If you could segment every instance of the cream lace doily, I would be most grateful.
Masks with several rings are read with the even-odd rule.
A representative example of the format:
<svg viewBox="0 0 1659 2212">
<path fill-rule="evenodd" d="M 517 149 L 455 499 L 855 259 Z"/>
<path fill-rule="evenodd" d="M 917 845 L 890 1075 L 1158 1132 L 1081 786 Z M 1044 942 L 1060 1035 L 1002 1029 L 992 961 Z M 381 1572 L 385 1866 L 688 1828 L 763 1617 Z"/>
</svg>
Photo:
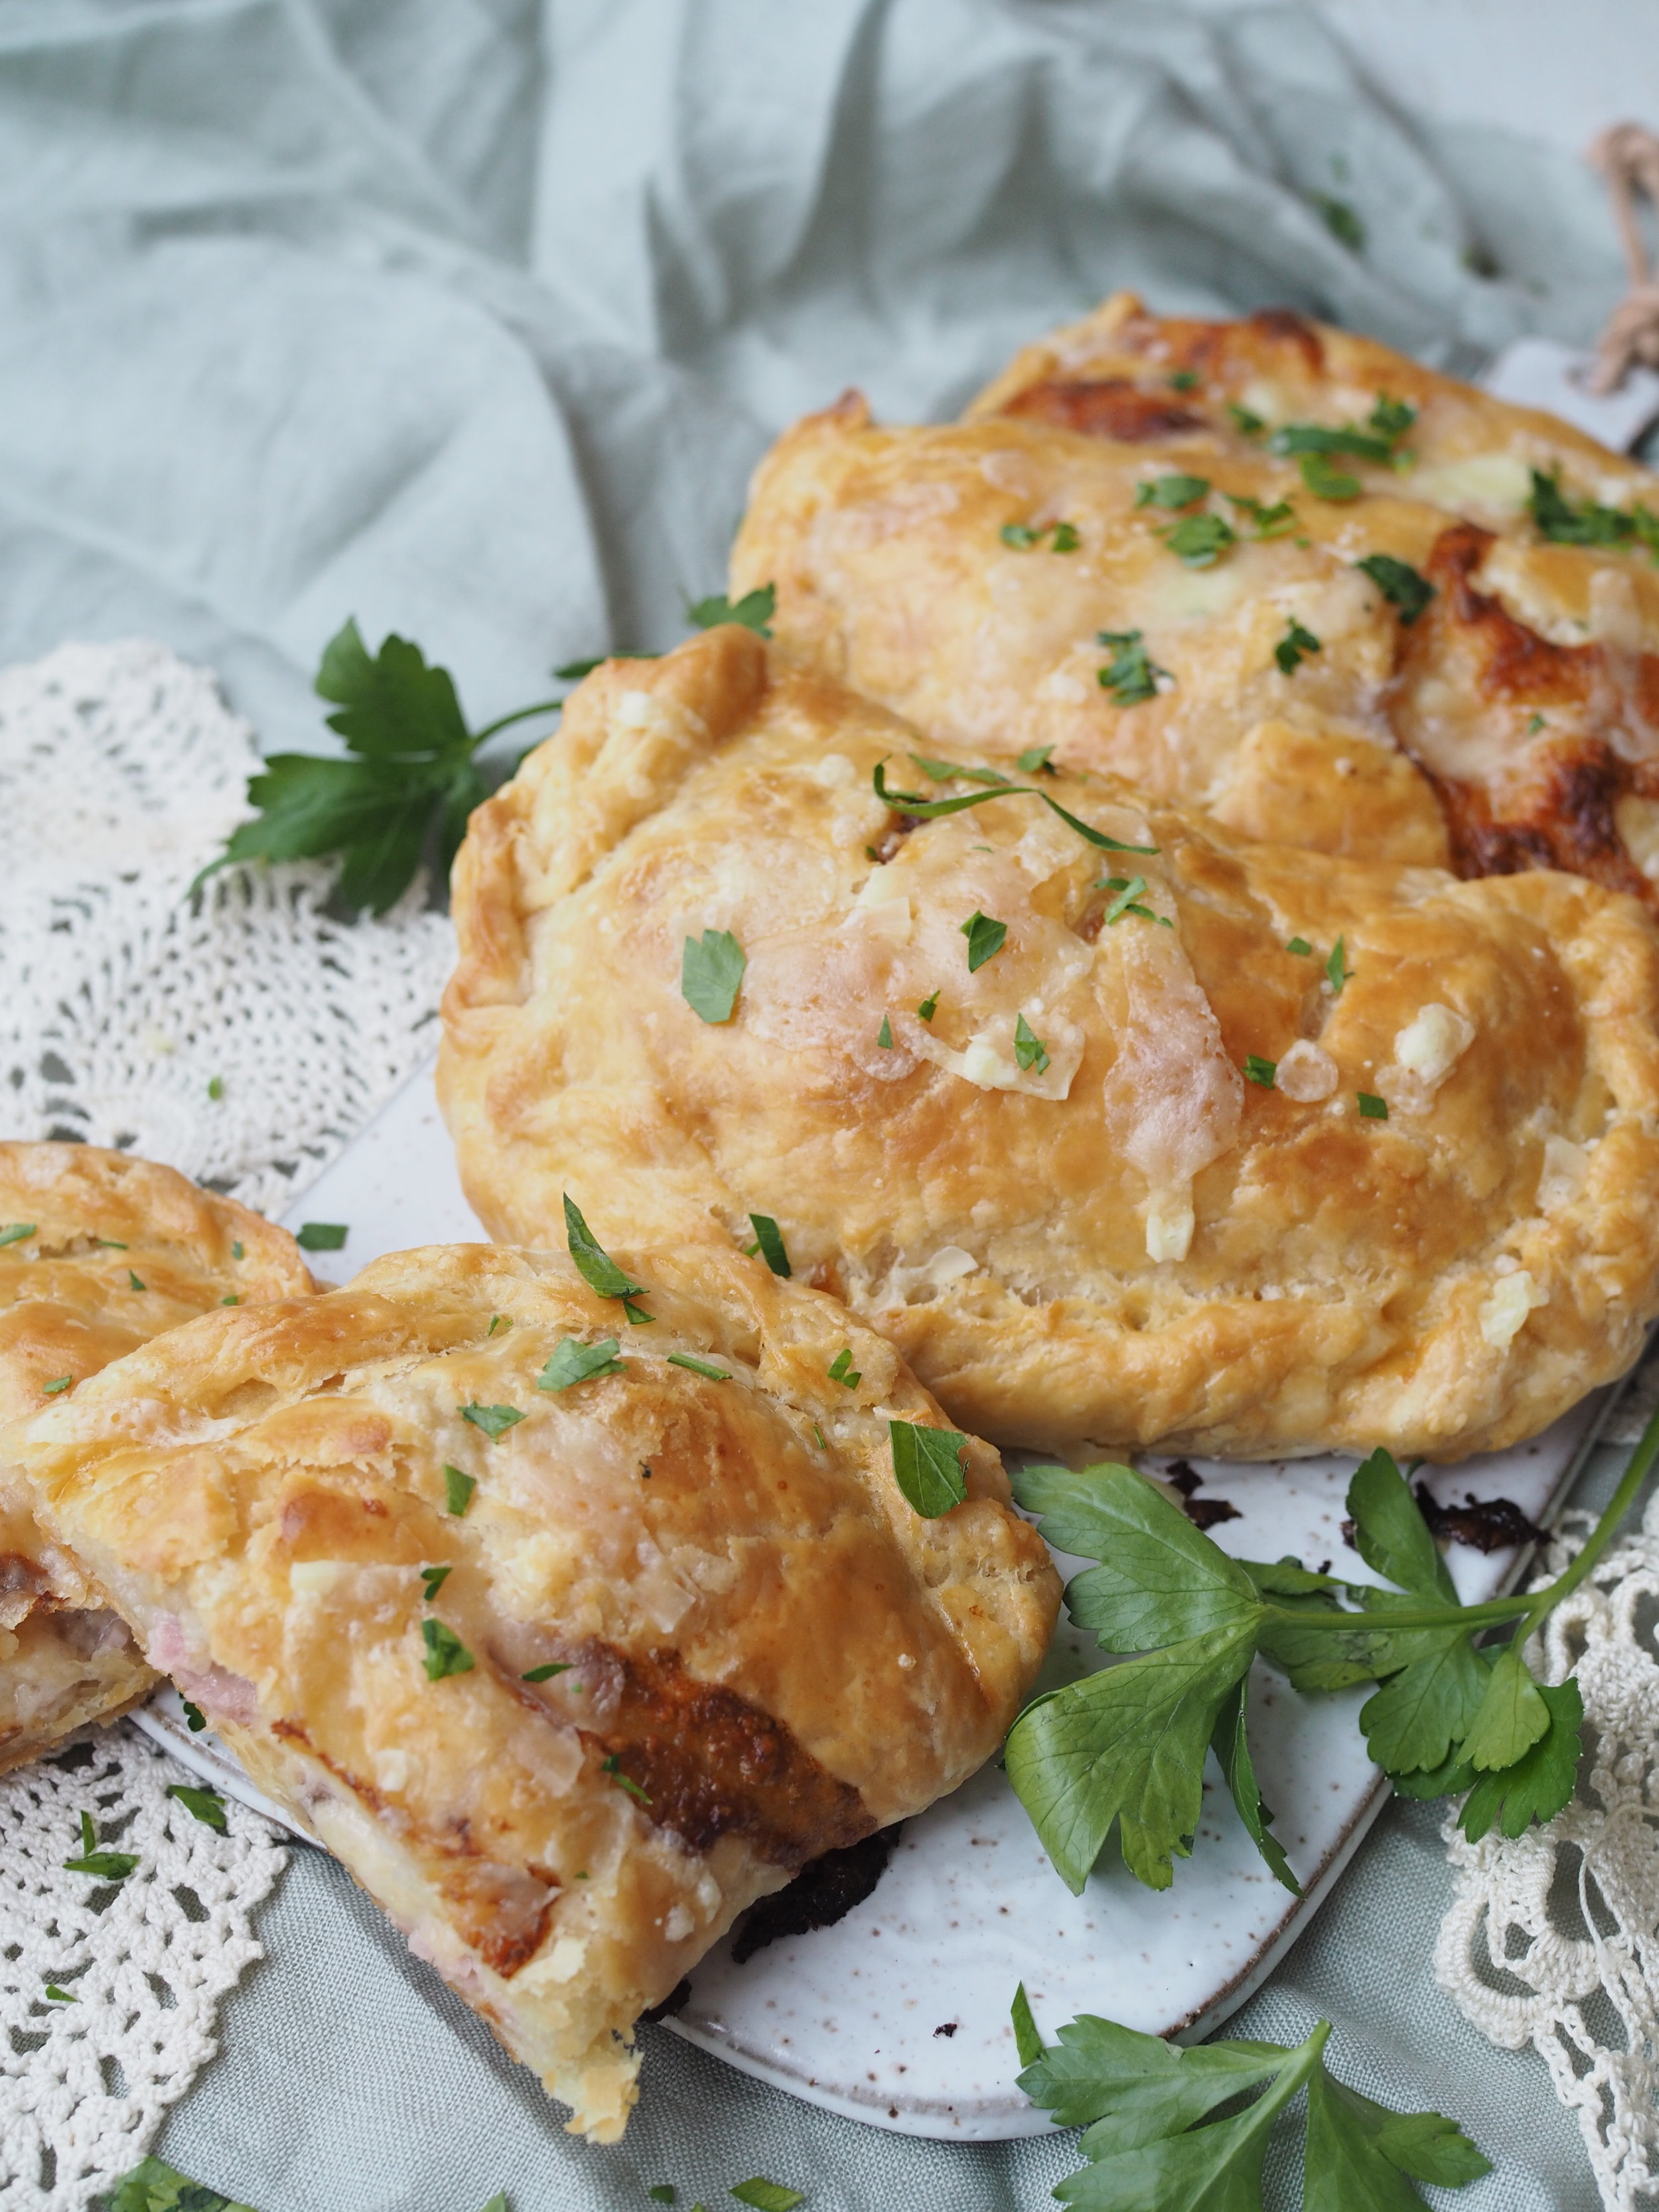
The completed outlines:
<svg viewBox="0 0 1659 2212">
<path fill-rule="evenodd" d="M 1607 1553 L 1582 1587 L 1552 1613 L 1531 1656 L 1551 1683 L 1576 1672 L 1583 1697 L 1585 1753 L 1576 1800 L 1549 1826 L 1509 1841 L 1492 1832 L 1475 1846 L 1447 1825 L 1456 1893 L 1441 1929 L 1436 1962 L 1438 1980 L 1469 2020 L 1496 2045 L 1517 2050 L 1530 2044 L 1547 2063 L 1560 2100 L 1577 2115 L 1601 2200 L 1611 2212 L 1629 2212 L 1659 2187 L 1659 1495 L 1653 1499 L 1638 1531 Z M 1573 1513 L 1540 1567 L 1542 1578 L 1559 1573 L 1577 1548 L 1591 1516 Z"/>
<path fill-rule="evenodd" d="M 191 899 L 189 884 L 246 811 L 246 781 L 258 757 L 247 726 L 228 713 L 211 676 L 149 642 L 65 646 L 36 664 L 0 672 L 0 820 L 6 836 L 0 898 L 0 1136 L 74 1137 L 157 1158 L 273 1216 L 283 1212 L 432 1047 L 438 997 L 453 952 L 447 920 L 426 911 L 419 885 L 384 920 L 343 922 L 326 909 L 333 868 L 317 863 L 225 872 Z M 250 1917 L 285 1860 L 268 1824 L 234 1804 L 222 1838 L 165 1794 L 168 1784 L 193 1780 L 128 1726 L 123 1724 L 0 1783 L 6 1845 L 0 1929 L 9 2049 L 0 2063 L 0 2212 L 75 2212 L 143 2157 L 165 2112 L 213 2052 L 216 2002 L 259 1949 Z M 140 1867 L 118 1887 L 67 1872 L 82 1809 L 93 1814 L 101 1846 L 138 1853 Z M 71 2005 L 45 1997 L 49 1979 L 76 1997 Z"/>
</svg>

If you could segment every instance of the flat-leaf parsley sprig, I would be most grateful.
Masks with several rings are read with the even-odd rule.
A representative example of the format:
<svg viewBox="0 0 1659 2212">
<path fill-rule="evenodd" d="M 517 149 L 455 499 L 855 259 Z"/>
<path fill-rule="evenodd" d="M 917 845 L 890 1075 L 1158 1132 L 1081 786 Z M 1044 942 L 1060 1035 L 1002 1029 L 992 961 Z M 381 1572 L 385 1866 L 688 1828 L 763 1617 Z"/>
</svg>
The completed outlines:
<svg viewBox="0 0 1659 2212">
<path fill-rule="evenodd" d="M 1066 1595 L 1072 1619 L 1124 1661 L 1037 1698 L 1019 1716 L 1006 1742 L 1006 1771 L 1063 1881 L 1079 1893 L 1115 1822 L 1125 1863 L 1149 1887 L 1169 1887 L 1174 1856 L 1189 1856 L 1200 1816 L 1205 1757 L 1213 1748 L 1245 1825 L 1280 1881 L 1296 1887 L 1255 1782 L 1246 1728 L 1249 1669 L 1257 1655 L 1303 1692 L 1377 1684 L 1358 1716 L 1370 1753 L 1404 1796 L 1466 1795 L 1459 1824 L 1474 1841 L 1496 1826 L 1509 1838 L 1559 1813 L 1574 1791 L 1583 1708 L 1577 1682 L 1540 1683 L 1526 1663 L 1525 1647 L 1549 1613 L 1591 1573 L 1659 1455 L 1659 1415 L 1655 1415 L 1585 1547 L 1556 1580 L 1529 1592 L 1461 1606 L 1431 1533 L 1394 1459 L 1379 1449 L 1356 1471 L 1346 1497 L 1359 1556 L 1392 1588 L 1352 1583 L 1295 1563 L 1234 1559 L 1191 1523 L 1152 1485 L 1125 1466 L 1029 1468 L 1015 1476 L 1016 1494 L 1058 1548 L 1101 1562 L 1073 1579 Z M 1481 1638 L 1506 1629 L 1508 1641 L 1483 1646 Z"/>
<path fill-rule="evenodd" d="M 1336 2080 L 1325 2063 L 1330 2023 L 1321 2021 L 1299 2046 L 1228 2039 L 1186 2049 L 1086 2014 L 1060 2027 L 1055 2045 L 1042 2045 L 1022 1985 L 1012 2007 L 1022 2089 L 1061 2127 L 1085 2127 L 1079 2147 L 1089 2165 L 1060 2182 L 1053 2195 L 1082 2212 L 1263 2212 L 1263 2167 L 1271 2130 L 1301 2089 L 1308 2093 L 1302 2212 L 1403 2212 L 1422 2202 L 1413 2181 L 1455 2190 L 1492 2172 L 1490 2162 L 1455 2124 L 1436 2112 L 1396 2112 Z M 1242 2096 L 1252 2100 L 1228 2113 Z"/>
</svg>

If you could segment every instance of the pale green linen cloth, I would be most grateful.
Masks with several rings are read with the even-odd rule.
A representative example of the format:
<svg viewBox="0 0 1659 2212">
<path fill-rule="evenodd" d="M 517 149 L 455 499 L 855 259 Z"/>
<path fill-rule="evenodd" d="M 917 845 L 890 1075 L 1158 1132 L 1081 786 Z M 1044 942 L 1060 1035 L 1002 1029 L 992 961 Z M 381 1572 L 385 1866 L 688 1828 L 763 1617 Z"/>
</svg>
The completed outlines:
<svg viewBox="0 0 1659 2212">
<path fill-rule="evenodd" d="M 1019 342 L 1126 282 L 1173 310 L 1297 303 L 1458 368 L 1528 328 L 1586 338 L 1618 292 L 1620 269 L 1596 184 L 1577 163 L 1496 132 L 1408 123 L 1370 94 L 1307 8 L 1242 9 L 1214 19 L 1109 0 L 0 0 L 0 660 L 32 656 L 67 638 L 148 634 L 213 665 L 269 748 L 327 745 L 307 684 L 324 639 L 350 613 L 373 639 L 395 626 L 452 666 L 478 721 L 546 693 L 550 665 L 614 645 L 659 647 L 682 633 L 685 599 L 718 587 L 750 467 L 783 422 L 856 381 L 886 415 L 948 414 Z M 572 2144 L 535 2088 L 325 1863 L 303 1857 L 261 1920 L 270 1955 L 224 2008 L 222 2053 L 166 2126 L 166 2154 L 268 2212 L 470 2212 L 506 2182 L 518 2211 L 635 2206 L 662 2179 L 716 2207 L 731 2181 L 758 2171 L 811 2185 L 811 2212 L 1038 2205 L 1072 2157 L 1064 2141 L 977 2151 L 908 2142 L 819 2114 L 652 2033 L 642 2112 L 620 2151 Z M 1537 2060 L 1491 2051 L 1432 1988 L 1428 1954 L 1449 1887 L 1431 1813 L 1393 1815 L 1247 2024 L 1288 2038 L 1327 2012 L 1349 2075 L 1394 2101 L 1449 2106 L 1501 2160 L 1498 2177 L 1455 2199 L 1474 2212 L 1590 2206 L 1584 2162 Z M 1366 242 L 1351 252 L 1317 211 L 1322 197 L 1352 209 Z"/>
</svg>

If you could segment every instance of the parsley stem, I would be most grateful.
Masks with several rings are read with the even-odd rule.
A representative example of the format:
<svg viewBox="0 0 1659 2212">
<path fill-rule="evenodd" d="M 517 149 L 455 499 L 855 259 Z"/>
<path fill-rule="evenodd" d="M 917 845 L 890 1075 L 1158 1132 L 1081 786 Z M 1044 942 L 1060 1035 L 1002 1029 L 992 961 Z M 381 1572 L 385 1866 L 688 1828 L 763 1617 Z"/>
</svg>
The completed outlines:
<svg viewBox="0 0 1659 2212">
<path fill-rule="evenodd" d="M 1615 1492 L 1581 1551 L 1557 1580 L 1533 1595 L 1533 1609 L 1540 1621 L 1589 1576 L 1614 1535 L 1659 1456 L 1659 1413 L 1656 1413 L 1646 1426 Z"/>
<path fill-rule="evenodd" d="M 472 742 L 475 749 L 493 735 L 514 723 L 538 714 L 561 710 L 564 702 L 562 698 L 538 703 L 504 715 L 475 733 Z"/>
</svg>

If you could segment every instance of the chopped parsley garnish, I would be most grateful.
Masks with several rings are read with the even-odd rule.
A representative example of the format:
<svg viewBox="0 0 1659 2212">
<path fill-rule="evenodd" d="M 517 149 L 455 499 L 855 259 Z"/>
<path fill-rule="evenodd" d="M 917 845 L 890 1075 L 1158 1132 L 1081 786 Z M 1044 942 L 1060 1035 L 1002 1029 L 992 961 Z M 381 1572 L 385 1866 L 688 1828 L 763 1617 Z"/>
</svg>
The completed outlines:
<svg viewBox="0 0 1659 2212">
<path fill-rule="evenodd" d="M 568 1336 L 559 1342 L 544 1367 L 535 1387 L 546 1393 L 560 1392 L 593 1377 L 627 1372 L 628 1363 L 618 1357 L 618 1340 L 611 1337 L 591 1346 Z"/>
<path fill-rule="evenodd" d="M 917 1006 L 917 1018 L 926 1022 L 932 1022 L 939 1001 L 940 993 L 936 990 Z"/>
<path fill-rule="evenodd" d="M 75 1378 L 72 1375 L 67 1375 L 42 1384 L 43 1395 L 54 1395 L 66 1391 L 71 1385 Z"/>
<path fill-rule="evenodd" d="M 938 1518 L 963 1501 L 966 1495 L 966 1479 L 960 1461 L 968 1439 L 960 1433 L 900 1419 L 888 1421 L 895 1476 L 902 1493 L 919 1515 L 926 1518 Z"/>
<path fill-rule="evenodd" d="M 1137 509 L 1151 505 L 1171 510 L 1190 506 L 1206 495 L 1210 489 L 1209 480 L 1183 473 L 1172 473 L 1140 483 L 1134 503 Z"/>
<path fill-rule="evenodd" d="M 1252 534 L 1258 540 L 1271 540 L 1284 535 L 1293 527 L 1295 521 L 1294 509 L 1288 500 L 1267 505 L 1252 496 L 1224 495 L 1236 510 L 1249 519 L 1254 526 Z"/>
<path fill-rule="evenodd" d="M 1041 544 L 1045 538 L 1050 538 L 1050 551 L 1064 554 L 1077 550 L 1081 542 L 1079 535 L 1073 525 L 1066 520 L 1039 528 L 1016 523 L 1003 526 L 999 533 L 1003 543 L 1014 550 L 1030 550 Z"/>
<path fill-rule="evenodd" d="M 516 1408 L 504 1405 L 484 1405 L 473 1403 L 464 1406 L 459 1409 L 463 1419 L 480 1430 L 493 1440 L 498 1438 L 514 1425 L 526 1419 L 526 1415 Z"/>
<path fill-rule="evenodd" d="M 446 1489 L 446 1509 L 452 1516 L 461 1516 L 466 1512 L 477 1486 L 477 1480 L 454 1466 L 446 1463 L 443 1468 Z"/>
<path fill-rule="evenodd" d="M 637 1326 L 650 1322 L 654 1318 L 632 1301 L 645 1293 L 642 1286 L 635 1283 L 611 1260 L 593 1237 L 580 1210 L 566 1193 L 562 1201 L 567 1229 L 568 1249 L 580 1273 L 598 1296 L 619 1299 L 630 1322 Z"/>
<path fill-rule="evenodd" d="M 755 1246 L 772 1273 L 778 1277 L 788 1279 L 793 1272 L 782 1235 L 775 1218 L 751 1212 L 748 1217 L 755 1233 Z"/>
<path fill-rule="evenodd" d="M 104 1238 L 93 1238 L 93 1243 L 99 1248 L 125 1250 L 130 1248 L 125 1242 Z M 233 1257 L 240 1260 L 243 1255 L 243 1248 L 238 1242 L 232 1246 Z M 10 1240 L 4 1237 L 0 1237 L 0 1244 Z"/>
<path fill-rule="evenodd" d="M 688 606 L 689 619 L 703 630 L 723 623 L 734 623 L 749 629 L 763 638 L 771 638 L 769 624 L 775 612 L 776 591 L 770 582 L 750 592 L 734 603 L 723 594 L 712 595 Z"/>
<path fill-rule="evenodd" d="M 537 1666 L 521 1674 L 520 1680 L 528 1683 L 539 1683 L 550 1679 L 565 1671 L 569 1671 L 573 1662 L 547 1662 Z"/>
<path fill-rule="evenodd" d="M 1041 533 L 1029 526 L 1017 523 L 1010 523 L 1001 526 L 999 534 L 1002 542 L 1013 550 L 1031 550 L 1038 544 Z"/>
<path fill-rule="evenodd" d="M 722 1382 L 731 1379 L 730 1371 L 690 1356 L 677 1352 L 666 1354 L 666 1362 L 696 1374 L 702 1378 L 714 1382 Z"/>
<path fill-rule="evenodd" d="M 1418 411 L 1415 404 L 1379 393 L 1368 420 L 1368 425 L 1391 445 L 1395 445 L 1416 422 Z"/>
<path fill-rule="evenodd" d="M 1243 1072 L 1248 1080 L 1265 1089 L 1271 1090 L 1275 1086 L 1277 1062 L 1250 1054 L 1246 1058 Z"/>
<path fill-rule="evenodd" d="M 940 782 L 955 779 L 970 781 L 1000 789 L 1015 789 L 1008 777 L 999 770 L 985 766 L 964 766 L 944 761 L 933 760 L 911 752 L 908 757 L 933 781 Z"/>
<path fill-rule="evenodd" d="M 902 810 L 919 821 L 939 818 L 1009 796 L 1035 796 L 1090 844 L 1102 850 L 1153 853 L 1158 848 L 1125 845 L 1097 830 L 1066 809 L 1047 793 L 1033 787 L 1009 784 L 994 770 L 969 771 L 942 764 L 948 775 L 996 783 L 998 788 L 930 801 L 914 793 L 892 789 L 885 783 L 884 760 L 877 763 L 872 772 L 872 787 L 877 797 L 895 811 Z M 990 851 L 988 845 L 971 849 Z"/>
<path fill-rule="evenodd" d="M 1407 2212 L 1423 2204 L 1413 2180 L 1455 2190 L 1492 2172 L 1490 2163 L 1455 2124 L 1435 2112 L 1397 2112 L 1343 2085 L 1325 2066 L 1330 2022 L 1321 2021 L 1299 2046 L 1224 2039 L 1188 2049 L 1090 2014 L 1062 2026 L 1054 2048 L 1043 2046 L 1021 1989 L 1013 2012 L 1020 2087 L 1061 2127 L 1090 2124 L 1077 2148 L 1089 2165 L 1060 2182 L 1054 2194 L 1094 2212 L 1133 2203 L 1136 2212 L 1263 2212 L 1262 2173 L 1270 2132 L 1279 2145 L 1286 2109 L 1306 2090 L 1306 2125 L 1300 2203 L 1310 2212 Z"/>
<path fill-rule="evenodd" d="M 185 1717 L 187 1728 L 193 1733 L 204 1732 L 207 1725 L 205 1716 L 195 1704 L 181 1696 L 180 1702 Z"/>
<path fill-rule="evenodd" d="M 82 1810 L 79 1817 L 82 1849 L 80 1856 L 61 1863 L 65 1869 L 107 1881 L 120 1882 L 130 1876 L 139 1863 L 139 1855 L 99 1849 L 92 1814 Z"/>
<path fill-rule="evenodd" d="M 75 2003 L 80 2002 L 76 1996 L 53 1982 L 47 1982 L 44 1986 L 44 1996 L 50 2001 L 65 2003 Z"/>
<path fill-rule="evenodd" d="M 1322 650 L 1322 641 L 1293 617 L 1288 617 L 1285 634 L 1274 647 L 1274 659 L 1280 672 L 1287 677 L 1292 675 L 1304 659 Z"/>
<path fill-rule="evenodd" d="M 1267 428 L 1264 418 L 1237 402 L 1228 401 L 1227 410 L 1233 419 L 1235 426 L 1242 435 L 1252 439 L 1260 437 Z"/>
<path fill-rule="evenodd" d="M 1330 234 L 1349 251 L 1357 254 L 1362 251 L 1366 242 L 1366 233 L 1361 218 L 1350 204 L 1338 198 L 1328 196 L 1316 196 L 1315 204 Z"/>
<path fill-rule="evenodd" d="M 1311 956 L 1313 950 L 1311 944 L 1303 937 L 1296 936 L 1286 941 L 1285 950 L 1291 954 L 1305 957 Z"/>
<path fill-rule="evenodd" d="M 453 1563 L 421 1568 L 420 1575 L 424 1589 L 426 1601 L 430 1603 L 447 1578 L 453 1571 Z"/>
<path fill-rule="evenodd" d="M 1385 1121 L 1389 1118 L 1389 1110 L 1385 1101 L 1378 1096 L 1359 1092 L 1357 1096 L 1358 1112 L 1362 1118 Z"/>
<path fill-rule="evenodd" d="M 228 1294 L 220 1300 L 221 1305 L 226 1307 L 233 1307 L 240 1305 L 241 1302 L 240 1294 Z"/>
<path fill-rule="evenodd" d="M 889 1017 L 884 1014 L 878 1034 L 877 1043 L 879 1048 L 890 1050 L 893 1048 L 893 1041 Z"/>
<path fill-rule="evenodd" d="M 1074 526 L 1069 522 L 1062 520 L 1053 526 L 1051 551 L 1057 554 L 1066 554 L 1078 550 L 1081 543 L 1080 536 Z"/>
<path fill-rule="evenodd" d="M 1000 951 L 1007 937 L 1007 925 L 977 910 L 959 928 L 968 940 L 968 966 L 970 973 L 977 971 Z"/>
<path fill-rule="evenodd" d="M 1354 564 L 1398 610 L 1402 624 L 1408 627 L 1419 618 L 1435 595 L 1436 586 L 1408 563 L 1382 553 L 1364 557 Z"/>
<path fill-rule="evenodd" d="M 836 1356 L 826 1370 L 829 1377 L 849 1389 L 856 1389 L 861 1380 L 861 1372 L 853 1368 L 851 1347 L 843 1347 Z"/>
<path fill-rule="evenodd" d="M 1017 1014 L 1014 1043 L 1016 1061 L 1021 1070 L 1033 1072 L 1040 1075 L 1046 1072 L 1050 1063 L 1049 1054 L 1042 1042 L 1030 1028 L 1022 1012 Z"/>
<path fill-rule="evenodd" d="M 210 1101 L 216 1103 L 223 1099 L 225 1089 L 223 1078 L 216 1075 L 210 1079 L 207 1085 L 207 1094 Z"/>
<path fill-rule="evenodd" d="M 826 1442 L 823 1435 L 821 1428 L 815 1423 L 812 1426 L 812 1432 L 818 1449 L 828 1449 Z"/>
<path fill-rule="evenodd" d="M 1326 963 L 1325 973 L 1333 994 L 1339 995 L 1353 973 L 1346 964 L 1345 936 L 1340 934 Z"/>
<path fill-rule="evenodd" d="M 1273 432 L 1268 442 L 1271 452 L 1281 456 L 1349 456 L 1385 465 L 1392 458 L 1394 441 L 1351 427 L 1335 428 L 1310 424 L 1285 424 Z"/>
<path fill-rule="evenodd" d="M 137 1274 L 135 1271 L 129 1267 L 129 1288 L 135 1291 L 143 1292 L 147 1291 L 147 1285 Z"/>
<path fill-rule="evenodd" d="M 1299 471 L 1306 489 L 1315 496 L 1329 502 L 1346 502 L 1359 497 L 1363 487 L 1358 479 L 1336 467 L 1325 453 L 1317 451 L 1302 453 L 1297 457 Z"/>
<path fill-rule="evenodd" d="M 1640 541 L 1659 562 L 1659 517 L 1640 504 L 1628 514 L 1588 501 L 1576 506 L 1560 489 L 1559 471 L 1547 475 L 1534 468 L 1528 507 L 1534 525 L 1542 538 L 1552 542 L 1591 546 L 1614 546 Z"/>
<path fill-rule="evenodd" d="M 1115 926 L 1127 914 L 1173 928 L 1173 923 L 1142 902 L 1142 896 L 1147 890 L 1146 879 L 1139 875 L 1129 879 L 1115 877 L 1106 878 L 1097 887 L 1112 890 L 1117 895 L 1103 913 L 1102 927 Z"/>
<path fill-rule="evenodd" d="M 687 937 L 684 944 L 681 986 L 683 999 L 706 1024 L 720 1026 L 732 1019 L 747 959 L 734 934 L 705 928 L 701 938 Z"/>
<path fill-rule="evenodd" d="M 1172 390 L 1182 392 L 1190 392 L 1197 387 L 1200 379 L 1195 372 L 1185 368 L 1172 374 L 1168 380 Z"/>
<path fill-rule="evenodd" d="M 453 1631 L 445 1624 L 429 1617 L 422 1622 L 422 1638 L 425 1648 L 422 1662 L 428 1679 L 434 1681 L 473 1670 L 476 1662 Z"/>
<path fill-rule="evenodd" d="M 245 1257 L 243 1243 L 240 1241 L 234 1241 L 231 1248 L 233 1260 L 240 1261 Z M 118 1249 L 127 1249 L 124 1246 Z"/>
<path fill-rule="evenodd" d="M 1203 568 L 1215 564 L 1225 550 L 1237 542 L 1237 533 L 1223 518 L 1206 513 L 1186 516 L 1172 526 L 1159 532 L 1167 549 L 1188 566 Z"/>
<path fill-rule="evenodd" d="M 677 2191 L 672 2185 L 659 2184 L 647 2188 L 647 2195 L 652 2202 L 672 2205 L 677 2202 Z"/>
<path fill-rule="evenodd" d="M 1059 774 L 1049 763 L 1054 747 L 1052 744 L 1027 749 L 1017 757 L 1016 766 L 1022 773 L 1030 774 L 1044 773 L 1053 775 Z"/>
<path fill-rule="evenodd" d="M 1534 712 L 1529 717 L 1525 727 L 1527 735 L 1535 734 L 1546 726 L 1546 719 L 1540 712 Z"/>
<path fill-rule="evenodd" d="M 36 1224 L 17 1223 L 8 1225 L 0 1234 L 0 1247 L 3 1247 L 36 1235 Z M 123 1245 L 117 1249 L 127 1249 Z"/>
<path fill-rule="evenodd" d="M 612 1753 L 602 1761 L 600 1771 L 612 1778 L 618 1785 L 641 1803 L 649 1806 L 653 1801 L 643 1788 L 621 1770 L 620 1754 Z"/>
<path fill-rule="evenodd" d="M 248 2208 L 234 2204 L 218 2191 L 195 2182 L 160 2159 L 148 2156 L 116 2184 L 106 2198 L 107 2212 L 248 2212 Z"/>
<path fill-rule="evenodd" d="M 494 1313 L 491 1317 L 487 1332 L 487 1336 L 493 1337 L 499 1329 L 510 1328 L 513 1324 L 510 1317 Z"/>
<path fill-rule="evenodd" d="M 168 1785 L 166 1794 L 179 1802 L 195 1819 L 222 1834 L 228 1832 L 224 1801 L 221 1794 L 215 1790 L 179 1784 Z"/>
<path fill-rule="evenodd" d="M 310 1252 L 333 1251 L 342 1249 L 349 1238 L 349 1226 L 344 1224 L 314 1222 L 307 1222 L 295 1233 L 295 1241 L 301 1249 Z"/>
<path fill-rule="evenodd" d="M 803 2192 L 762 2177 L 756 2177 L 732 2187 L 729 2193 L 739 2202 L 754 2209 L 754 2212 L 791 2212 L 805 2201 Z"/>
<path fill-rule="evenodd" d="M 1114 703 L 1121 708 L 1145 702 L 1158 696 L 1158 679 L 1170 673 L 1150 660 L 1140 629 L 1118 633 L 1102 630 L 1097 635 L 1097 642 L 1113 648 L 1113 660 L 1098 672 L 1098 684 L 1112 694 Z"/>
</svg>

